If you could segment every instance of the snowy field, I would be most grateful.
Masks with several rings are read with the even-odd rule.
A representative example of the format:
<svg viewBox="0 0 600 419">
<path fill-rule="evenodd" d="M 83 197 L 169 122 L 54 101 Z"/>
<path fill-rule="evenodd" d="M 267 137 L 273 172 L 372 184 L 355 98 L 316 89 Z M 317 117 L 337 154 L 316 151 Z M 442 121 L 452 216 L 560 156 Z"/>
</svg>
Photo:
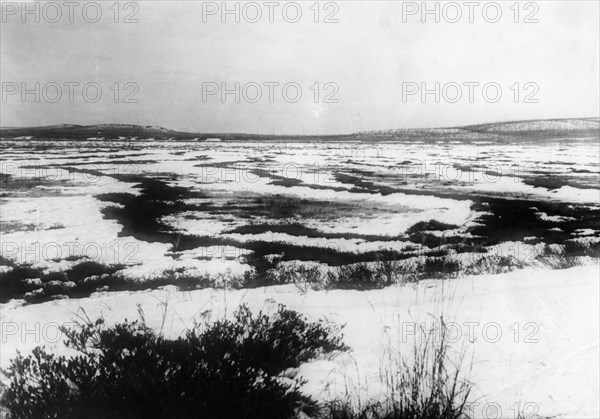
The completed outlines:
<svg viewBox="0 0 600 419">
<path fill-rule="evenodd" d="M 39 343 L 63 348 L 55 329 L 85 312 L 92 318 L 102 315 L 110 322 L 137 319 L 142 311 L 148 323 L 172 337 L 200 322 L 230 316 L 241 301 L 258 311 L 282 303 L 315 319 L 326 317 L 334 329 L 345 323 L 343 332 L 352 352 L 306 364 L 291 373 L 308 379 L 305 390 L 323 401 L 331 398 L 350 381 L 362 396 L 377 394 L 377 373 L 386 344 L 407 352 L 418 331 L 410 327 L 443 317 L 457 325 L 456 347 L 465 349 L 475 389 L 473 410 L 478 417 L 535 417 L 599 417 L 598 266 L 600 243 L 599 138 L 569 138 L 512 137 L 510 129 L 524 131 L 528 126 L 503 126 L 467 134 L 460 130 L 440 130 L 408 140 L 389 139 L 375 142 L 359 136 L 355 142 L 277 140 L 261 141 L 182 141 L 83 139 L 79 140 L 3 139 L 1 146 L 1 296 L 2 348 L 0 366 L 5 368 L 18 349 L 26 353 Z M 352 282 L 358 270 L 373 279 L 359 285 Z M 597 132 L 598 122 L 588 121 L 585 129 Z"/>
<path fill-rule="evenodd" d="M 484 275 L 445 281 L 425 281 L 416 286 L 395 286 L 381 290 L 363 291 L 310 291 L 302 294 L 292 285 L 226 291 L 213 289 L 181 292 L 171 287 L 162 290 L 97 294 L 91 298 L 63 300 L 25 306 L 13 303 L 2 306 L 2 319 L 4 326 L 1 366 L 5 368 L 18 349 L 26 354 L 37 345 L 44 344 L 60 353 L 65 353 L 57 325 L 68 325 L 84 314 L 93 319 L 103 315 L 108 324 L 140 318 L 140 309 L 149 325 L 171 337 L 177 337 L 196 323 L 210 322 L 230 315 L 241 302 L 257 311 L 274 309 L 278 302 L 305 314 L 312 320 L 326 318 L 334 329 L 344 323 L 344 340 L 352 349 L 349 353 L 304 364 L 291 374 L 309 380 L 303 389 L 319 400 L 327 400 L 344 393 L 347 384 L 365 399 L 378 394 L 380 361 L 386 349 L 392 347 L 403 353 L 410 353 L 415 340 L 422 339 L 420 325 L 435 334 L 436 319 L 441 315 L 454 325 L 451 339 L 457 350 L 465 349 L 468 378 L 475 384 L 470 409 L 476 418 L 516 418 L 519 412 L 525 417 L 597 418 L 600 413 L 598 393 L 600 384 L 598 377 L 600 353 L 599 346 L 598 265 L 560 271 L 528 270 L 496 275 Z M 201 314 L 210 311 L 209 317 Z"/>
</svg>

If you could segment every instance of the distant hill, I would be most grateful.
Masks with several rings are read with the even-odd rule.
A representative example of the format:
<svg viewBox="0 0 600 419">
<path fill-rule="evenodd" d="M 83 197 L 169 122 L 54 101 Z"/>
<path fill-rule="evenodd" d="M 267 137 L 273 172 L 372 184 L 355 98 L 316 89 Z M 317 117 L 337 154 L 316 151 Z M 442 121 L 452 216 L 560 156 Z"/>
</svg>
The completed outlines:
<svg viewBox="0 0 600 419">
<path fill-rule="evenodd" d="M 305 140 L 309 138 L 321 138 L 308 136 L 290 136 L 251 134 L 228 133 L 200 133 L 177 131 L 157 126 L 147 126 L 119 124 L 80 125 L 63 124 L 58 125 L 35 127 L 12 127 L 0 128 L 0 137 L 4 139 L 26 139 L 23 137 L 31 137 L 35 139 L 55 139 L 74 140 L 79 139 L 83 140 L 90 139 L 116 140 L 120 139 L 165 141 L 169 140 L 176 141 L 203 141 L 216 138 L 235 141 L 254 140 L 254 141 L 267 139 L 274 140 Z M 345 138 L 348 136 L 329 136 L 329 138 Z"/>
<path fill-rule="evenodd" d="M 64 124 L 60 125 L 46 126 L 26 128 L 0 128 L 0 135 L 4 138 L 11 138 L 29 136 L 40 139 L 82 139 L 93 138 L 116 139 L 120 137 L 127 138 L 132 138 L 136 137 L 140 139 L 152 138 L 164 140 L 172 137 L 175 138 L 190 137 L 190 133 L 177 132 L 162 127 L 119 124 L 109 124 L 91 125 L 87 126 L 81 125 Z"/>
<path fill-rule="evenodd" d="M 464 128 L 479 132 L 496 133 L 513 133 L 550 132 L 568 132 L 579 131 L 600 130 L 600 118 L 579 118 L 577 119 L 557 119 L 539 120 L 517 121 L 486 124 L 464 127 Z"/>
<path fill-rule="evenodd" d="M 600 118 L 573 118 L 571 119 L 557 119 L 501 122 L 459 127 L 419 129 L 397 129 L 363 132 L 345 135 L 310 136 L 272 135 L 250 134 L 196 133 L 176 131 L 157 126 L 147 126 L 120 124 L 76 125 L 69 124 L 35 127 L 14 127 L 0 128 L 0 137 L 4 139 L 49 139 L 82 140 L 90 139 L 99 140 L 110 140 L 203 141 L 216 138 L 229 141 L 398 141 L 425 140 L 488 140 L 509 139 L 515 137 L 534 140 L 564 138 L 600 138 Z"/>
<path fill-rule="evenodd" d="M 388 139 L 392 140 L 417 141 L 454 141 L 509 141 L 513 140 L 526 141 L 537 141 L 576 138 L 589 138 L 600 139 L 600 118 L 572 118 L 568 119 L 557 119 L 514 121 L 491 123 L 477 125 L 457 127 L 410 129 L 397 129 L 363 132 L 357 134 L 363 139 L 383 140 Z"/>
</svg>

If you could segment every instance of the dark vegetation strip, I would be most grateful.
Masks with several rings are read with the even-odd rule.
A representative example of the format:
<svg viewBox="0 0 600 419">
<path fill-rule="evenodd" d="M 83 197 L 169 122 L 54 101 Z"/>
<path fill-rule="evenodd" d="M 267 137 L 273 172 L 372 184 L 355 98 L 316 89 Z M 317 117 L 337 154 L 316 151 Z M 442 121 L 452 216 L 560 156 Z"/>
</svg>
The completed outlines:
<svg viewBox="0 0 600 419">
<path fill-rule="evenodd" d="M 32 302 L 43 302 L 64 295 L 75 298 L 87 297 L 98 289 L 98 284 L 84 280 L 95 275 L 100 280 L 110 282 L 114 274 L 125 267 L 124 265 L 106 265 L 92 261 L 83 261 L 66 270 L 62 271 L 45 273 L 43 269 L 24 264 L 17 264 L 9 259 L 4 258 L 0 256 L 0 264 L 11 267 L 11 270 L 0 272 L 0 302 L 5 303 L 14 298 L 25 298 Z"/>
<path fill-rule="evenodd" d="M 401 241 L 405 240 L 405 236 L 388 236 L 348 233 L 327 233 L 314 228 L 307 227 L 299 223 L 287 223 L 285 224 L 252 224 L 240 226 L 223 232 L 222 234 L 241 234 L 246 235 L 250 234 L 273 233 L 284 233 L 293 236 L 327 239 L 337 239 L 375 241 L 389 242 L 394 241 Z"/>
<path fill-rule="evenodd" d="M 80 166 L 107 165 L 133 165 L 150 164 L 159 163 L 159 160 L 112 160 L 108 158 L 105 160 L 83 161 L 79 162 L 68 163 L 68 166 L 63 163 L 50 163 L 42 165 L 25 165 L 20 167 L 23 169 L 30 169 L 53 168 L 62 168 L 67 170 L 67 167 Z M 127 155 L 122 157 L 128 157 Z"/>
<path fill-rule="evenodd" d="M 550 190 L 550 191 L 560 189 L 561 187 L 568 186 L 579 189 L 597 189 L 600 178 L 599 176 L 593 176 L 588 180 L 582 177 L 574 177 L 562 176 L 560 177 L 554 176 L 549 172 L 538 172 L 538 176 L 531 178 L 523 178 L 523 183 L 530 186 L 544 188 Z"/>
<path fill-rule="evenodd" d="M 341 192 L 348 191 L 348 189 L 343 187 L 329 186 L 318 184 L 305 183 L 303 180 L 295 178 L 290 178 L 272 173 L 273 172 L 263 169 L 253 169 L 248 172 L 250 173 L 263 178 L 267 178 L 271 179 L 270 184 L 280 186 L 289 187 L 300 186 L 305 187 L 316 190 L 329 190 L 337 192 Z"/>
<path fill-rule="evenodd" d="M 473 240 L 481 246 L 488 246 L 507 241 L 522 241 L 526 237 L 536 236 L 534 243 L 562 244 L 572 238 L 575 230 L 589 228 L 600 232 L 600 207 L 592 207 L 562 202 L 543 201 L 514 198 L 505 198 L 465 193 L 445 192 L 441 189 L 433 190 L 429 189 L 425 190 L 400 189 L 386 186 L 385 192 L 393 193 L 389 191 L 413 195 L 425 195 L 448 199 L 473 201 L 472 210 L 490 212 L 479 217 L 476 221 L 482 224 L 468 228 L 473 236 L 479 236 Z M 374 193 L 383 193 L 381 187 L 357 177 L 345 174 L 335 175 L 341 183 L 351 183 Z M 543 220 L 538 216 L 538 212 L 543 212 L 550 216 L 569 217 L 560 221 Z M 551 230 L 559 227 L 561 231 Z"/>
</svg>

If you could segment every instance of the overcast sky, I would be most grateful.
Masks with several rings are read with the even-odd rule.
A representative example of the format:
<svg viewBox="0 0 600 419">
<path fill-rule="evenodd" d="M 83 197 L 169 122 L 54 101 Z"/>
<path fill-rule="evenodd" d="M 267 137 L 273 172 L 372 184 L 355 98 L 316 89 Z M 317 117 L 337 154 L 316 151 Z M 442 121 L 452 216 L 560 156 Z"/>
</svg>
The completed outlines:
<svg viewBox="0 0 600 419">
<path fill-rule="evenodd" d="M 256 8 L 240 6 L 240 24 L 232 13 L 224 24 L 219 10 L 209 16 L 212 6 L 221 7 L 221 3 L 181 1 L 136 3 L 138 11 L 121 3 L 117 24 L 110 2 L 101 4 L 102 17 L 94 24 L 95 8 L 76 8 L 70 24 L 67 7 L 61 7 L 62 18 L 54 24 L 56 9 L 40 10 L 40 24 L 34 21 L 36 15 L 26 15 L 23 23 L 19 3 L 3 3 L 1 36 L 2 126 L 33 126 L 59 124 L 131 123 L 202 132 L 239 132 L 293 134 L 329 134 L 392 128 L 454 126 L 504 120 L 599 116 L 599 1 L 521 2 L 518 17 L 509 7 L 513 2 L 500 2 L 502 15 L 494 24 L 496 10 L 490 6 L 484 16 L 482 1 L 473 11 L 473 23 L 469 22 L 469 8 L 461 6 L 462 18 L 456 23 L 447 22 L 455 18 L 457 10 L 440 4 L 440 23 L 430 14 L 423 23 L 419 11 L 409 16 L 422 2 L 341 2 L 319 5 L 319 23 L 315 23 L 313 2 L 300 2 L 302 17 L 294 24 L 295 10 L 291 5 L 283 12 L 284 1 L 274 8 L 273 23 L 269 23 L 269 7 L 258 1 L 263 17 L 256 23 L 246 22 L 256 16 Z M 439 81 L 441 97 L 437 104 L 433 93 L 422 98 L 418 92 L 403 98 L 408 89 L 425 85 L 433 90 Z M 82 85 L 96 82 L 103 95 L 93 104 L 83 98 Z M 209 94 L 209 89 L 221 88 L 223 82 L 231 90 L 240 82 L 240 102 L 236 104 L 234 95 Z M 39 102 L 32 93 L 22 98 L 22 87 L 34 90 L 36 81 L 41 85 Z M 254 103 L 257 85 L 261 87 L 262 97 Z M 56 84 L 61 86 L 62 97 L 56 101 Z M 487 102 L 481 86 L 494 82 L 487 91 Z M 130 92 L 137 103 L 123 103 Z M 132 12 L 135 23 L 121 22 Z M 462 97 L 457 101 L 456 83 L 461 87 Z M 92 87 L 86 97 L 93 101 L 95 91 Z M 338 23 L 323 23 L 327 15 Z M 291 83 L 284 98 L 282 86 Z M 473 91 L 472 104 L 469 97 L 469 82 Z M 74 97 L 68 98 L 71 81 Z M 294 86 L 302 88 L 300 96 Z M 502 88 L 500 97 L 495 86 Z M 522 22 L 537 19 L 538 23 Z"/>
</svg>

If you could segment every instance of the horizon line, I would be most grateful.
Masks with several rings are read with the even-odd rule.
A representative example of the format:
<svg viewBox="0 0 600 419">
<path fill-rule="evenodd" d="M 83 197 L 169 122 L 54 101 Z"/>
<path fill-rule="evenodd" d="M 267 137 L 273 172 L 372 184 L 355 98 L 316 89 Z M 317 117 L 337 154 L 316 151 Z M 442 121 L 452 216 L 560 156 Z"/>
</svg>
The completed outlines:
<svg viewBox="0 0 600 419">
<path fill-rule="evenodd" d="M 589 120 L 600 123 L 600 116 L 589 116 L 585 117 L 546 118 L 519 120 L 509 120 L 491 121 L 467 125 L 453 126 L 419 127 L 395 128 L 386 128 L 370 130 L 358 131 L 347 133 L 325 134 L 296 134 L 243 132 L 215 132 L 183 131 L 164 127 L 160 125 L 145 124 L 113 123 L 79 124 L 69 123 L 59 123 L 51 125 L 31 126 L 0 126 L 0 130 L 20 129 L 18 130 L 29 129 L 56 128 L 65 127 L 77 127 L 86 128 L 98 126 L 130 127 L 163 129 L 167 132 L 206 135 L 242 135 L 265 136 L 287 136 L 310 137 L 316 137 L 339 136 L 390 131 L 415 130 L 461 129 L 473 128 L 475 127 L 494 124 L 508 124 L 547 121 Z"/>
</svg>

